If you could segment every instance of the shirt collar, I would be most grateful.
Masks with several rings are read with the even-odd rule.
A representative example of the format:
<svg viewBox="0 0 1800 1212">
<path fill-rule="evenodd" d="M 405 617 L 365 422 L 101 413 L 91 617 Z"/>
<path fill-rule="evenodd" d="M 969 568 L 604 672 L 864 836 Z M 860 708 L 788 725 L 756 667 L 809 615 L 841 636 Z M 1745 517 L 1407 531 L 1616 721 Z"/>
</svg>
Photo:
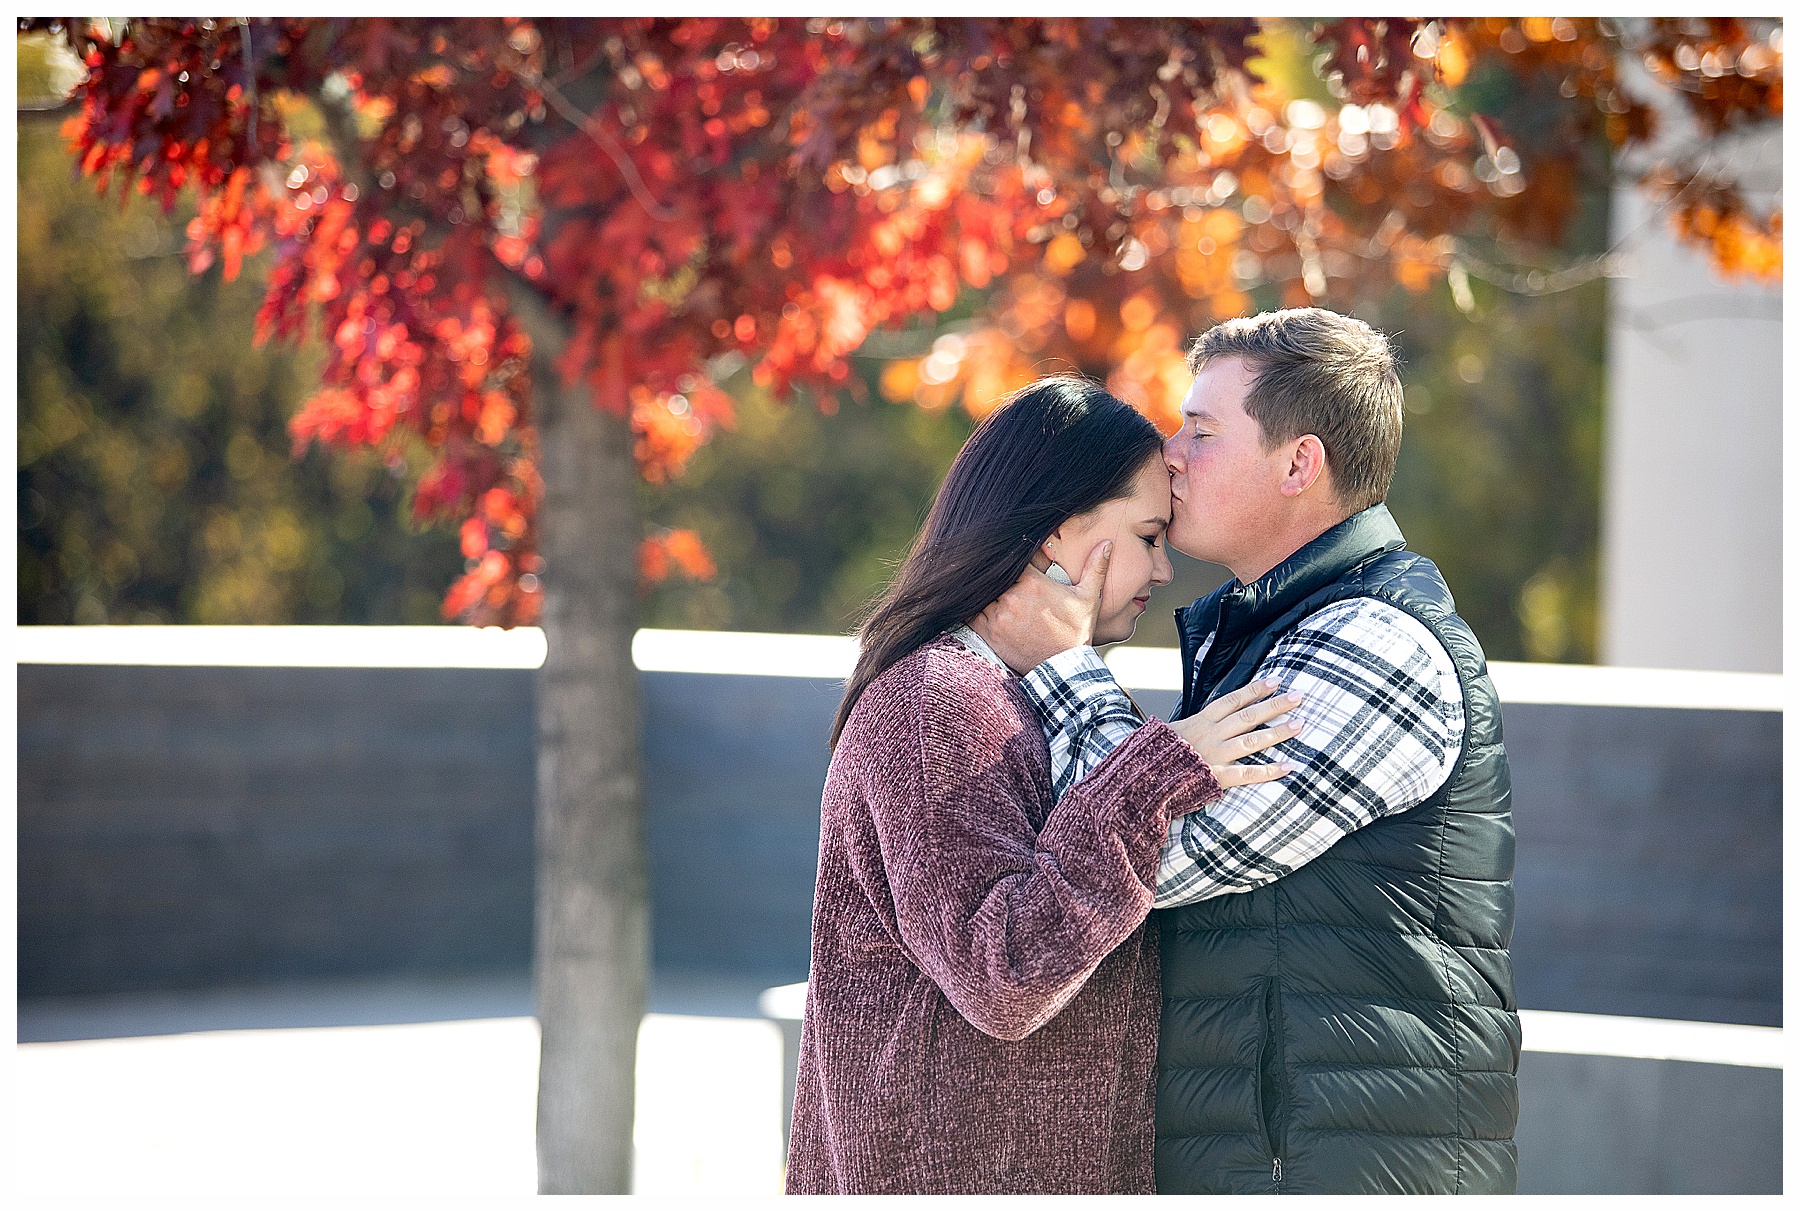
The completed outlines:
<svg viewBox="0 0 1800 1212">
<path fill-rule="evenodd" d="M 990 662 L 1010 677 L 1013 672 L 985 641 L 967 625 L 956 627 L 951 633 L 954 638 L 970 651 Z"/>
<path fill-rule="evenodd" d="M 1248 586 L 1230 581 L 1222 592 L 1219 628 L 1223 632 L 1242 632 L 1272 621 L 1317 590 L 1337 580 L 1359 564 L 1376 555 L 1404 548 L 1405 539 L 1384 503 L 1376 504 L 1342 521 L 1297 550 L 1291 556 Z"/>
</svg>

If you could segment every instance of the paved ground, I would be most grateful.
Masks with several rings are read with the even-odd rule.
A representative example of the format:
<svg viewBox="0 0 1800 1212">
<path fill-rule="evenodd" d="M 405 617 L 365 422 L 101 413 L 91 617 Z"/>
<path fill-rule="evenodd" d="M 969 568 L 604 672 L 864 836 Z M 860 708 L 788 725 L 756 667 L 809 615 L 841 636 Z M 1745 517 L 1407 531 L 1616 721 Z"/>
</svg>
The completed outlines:
<svg viewBox="0 0 1800 1212">
<path fill-rule="evenodd" d="M 382 1195 L 484 1200 L 533 1192 L 537 1031 L 526 977 L 383 981 L 20 1004 L 14 1071 L 18 1207 L 203 1200 L 230 1201 Z M 1521 1065 L 1521 1190 L 1535 1193 L 1770 1192 L 1781 1190 L 1781 1032 L 1763 1027 L 1527 1012 L 1524 1026 L 1529 1052 Z M 644 1194 L 742 1196 L 776 1193 L 781 1183 L 781 1042 L 778 1027 L 757 1015 L 760 980 L 662 972 L 655 979 L 639 1045 L 635 1190 Z"/>
<path fill-rule="evenodd" d="M 516 977 L 466 981 L 394 982 L 20 1005 L 15 1068 L 19 1193 L 31 1208 L 95 1198 L 316 1196 L 377 1194 L 476 1197 L 531 1194 L 536 1188 L 533 1133 L 538 1034 L 525 981 Z M 754 989 L 740 981 L 664 978 L 640 1032 L 635 1191 L 647 1194 L 758 1194 L 779 1192 L 781 1179 L 780 1035 L 774 1024 L 753 1016 Z"/>
</svg>

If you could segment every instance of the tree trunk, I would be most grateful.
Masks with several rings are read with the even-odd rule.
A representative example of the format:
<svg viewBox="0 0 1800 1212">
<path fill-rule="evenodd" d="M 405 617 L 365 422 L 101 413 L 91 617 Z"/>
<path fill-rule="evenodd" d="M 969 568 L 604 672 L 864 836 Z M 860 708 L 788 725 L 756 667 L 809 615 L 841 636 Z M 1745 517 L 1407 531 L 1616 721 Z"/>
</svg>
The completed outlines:
<svg viewBox="0 0 1800 1212">
<path fill-rule="evenodd" d="M 540 436 L 545 493 L 540 515 L 548 657 L 538 679 L 537 854 L 535 992 L 542 1037 L 536 1129 L 540 1193 L 623 1194 L 630 1191 L 637 1035 L 645 1004 L 648 961 L 648 882 L 640 808 L 638 683 L 630 651 L 637 611 L 638 476 L 628 421 L 595 407 L 586 385 L 565 386 L 552 364 L 568 337 L 568 323 L 548 310 L 534 290 L 521 284 L 513 293 L 514 311 L 533 341 L 533 399 Z"/>
</svg>

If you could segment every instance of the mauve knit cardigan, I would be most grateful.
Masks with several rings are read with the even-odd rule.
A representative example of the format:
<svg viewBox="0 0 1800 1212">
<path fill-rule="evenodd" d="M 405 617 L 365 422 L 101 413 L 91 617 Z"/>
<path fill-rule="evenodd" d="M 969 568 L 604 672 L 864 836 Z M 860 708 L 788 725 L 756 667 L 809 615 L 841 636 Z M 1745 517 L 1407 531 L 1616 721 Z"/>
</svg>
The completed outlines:
<svg viewBox="0 0 1800 1212">
<path fill-rule="evenodd" d="M 1155 934 L 1144 929 L 1169 820 L 1222 794 L 1207 765 L 1167 726 L 1152 720 L 1054 804 L 1042 727 L 1015 679 L 945 635 L 889 668 L 866 689 L 840 738 L 825 784 L 810 973 L 786 1182 L 790 1193 L 1153 1192 L 1153 1086 L 1161 996 Z"/>
</svg>

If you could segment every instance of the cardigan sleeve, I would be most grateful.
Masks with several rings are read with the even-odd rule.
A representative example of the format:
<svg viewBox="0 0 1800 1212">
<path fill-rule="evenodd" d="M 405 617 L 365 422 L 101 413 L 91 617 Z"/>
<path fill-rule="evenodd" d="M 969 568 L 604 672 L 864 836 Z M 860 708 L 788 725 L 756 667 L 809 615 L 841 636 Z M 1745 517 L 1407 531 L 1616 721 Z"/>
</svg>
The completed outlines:
<svg viewBox="0 0 1800 1212">
<path fill-rule="evenodd" d="M 901 945 L 973 1027 L 1001 1039 L 1020 1040 L 1045 1024 L 1076 994 L 1100 962 L 1141 924 L 1151 907 L 1157 865 L 1171 819 L 1202 807 L 1223 794 L 1206 765 L 1184 741 L 1159 720 L 1145 724 L 1051 809 L 1040 831 L 1031 828 L 1024 797 L 1043 794 L 1017 746 L 1042 744 L 1040 733 L 1020 731 L 988 683 L 974 691 L 935 661 L 929 676 L 914 680 L 911 709 L 892 712 L 878 743 L 894 746 L 883 766 L 895 776 L 873 780 L 866 789 Z"/>
</svg>

